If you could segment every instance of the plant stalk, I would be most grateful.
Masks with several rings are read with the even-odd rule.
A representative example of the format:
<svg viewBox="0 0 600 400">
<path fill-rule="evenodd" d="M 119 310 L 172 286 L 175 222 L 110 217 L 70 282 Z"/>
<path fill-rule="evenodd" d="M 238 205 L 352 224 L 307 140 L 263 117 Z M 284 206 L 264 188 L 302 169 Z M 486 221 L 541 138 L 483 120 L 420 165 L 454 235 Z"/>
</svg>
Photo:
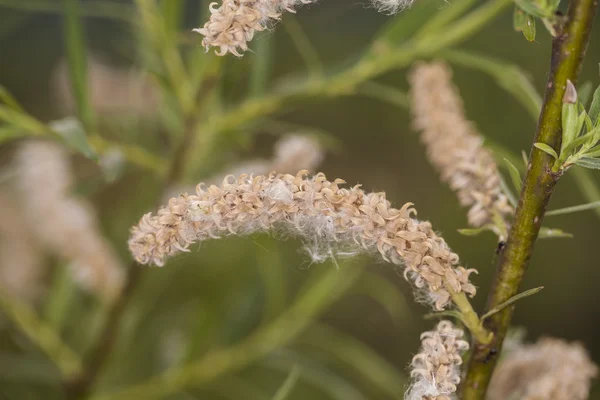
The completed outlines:
<svg viewBox="0 0 600 400">
<path fill-rule="evenodd" d="M 505 249 L 501 256 L 492 289 L 488 298 L 487 311 L 494 309 L 517 294 L 532 254 L 535 243 L 543 221 L 546 208 L 561 173 L 552 173 L 553 158 L 535 147 L 531 148 L 527 171 L 514 220 Z M 568 79 L 576 83 L 585 54 L 595 13 L 598 6 L 598 0 L 572 0 L 562 26 L 557 27 L 557 35 L 553 40 L 550 73 L 547 81 L 545 95 L 534 141 L 545 143 L 557 150 L 560 149 L 562 132 L 561 127 L 562 100 Z M 488 344 L 482 343 L 475 338 L 472 345 L 473 353 L 466 370 L 466 375 L 461 388 L 461 400 L 483 400 L 514 312 L 514 305 L 494 314 L 485 320 L 484 327 L 494 334 L 494 339 Z"/>
</svg>

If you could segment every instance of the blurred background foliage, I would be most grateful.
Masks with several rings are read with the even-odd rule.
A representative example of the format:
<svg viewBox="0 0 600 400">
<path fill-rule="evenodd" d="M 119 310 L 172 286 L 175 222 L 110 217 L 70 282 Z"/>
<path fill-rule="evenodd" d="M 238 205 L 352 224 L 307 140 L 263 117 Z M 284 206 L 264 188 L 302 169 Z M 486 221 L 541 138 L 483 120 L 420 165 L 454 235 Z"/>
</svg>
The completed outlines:
<svg viewBox="0 0 600 400">
<path fill-rule="evenodd" d="M 130 227 L 164 199 L 164 190 L 209 179 L 245 159 L 268 158 L 279 135 L 301 132 L 316 137 L 327 152 L 319 170 L 353 184 L 359 182 L 368 191 L 385 191 L 394 205 L 415 202 L 420 218 L 430 220 L 469 268 L 478 268 L 476 308 L 482 309 L 494 270 L 496 245 L 493 234 L 463 237 L 456 230 L 466 227 L 466 217 L 453 193 L 440 183 L 411 127 L 407 96 L 406 70 L 418 59 L 446 58 L 452 63 L 467 112 L 501 159 L 510 157 L 521 167 L 520 152 L 530 148 L 535 127 L 536 93 L 542 93 L 549 65 L 550 37 L 541 27 L 533 43 L 512 30 L 511 6 L 508 1 L 419 0 L 412 9 L 393 17 L 379 14 L 359 1 L 331 0 L 301 8 L 296 15 L 286 14 L 277 29 L 260 33 L 244 58 L 218 57 L 200 47 L 202 37 L 190 31 L 206 21 L 209 1 L 0 0 L 0 83 L 26 110 L 7 117 L 6 94 L 3 98 L 0 157 L 4 176 L 11 173 L 13 152 L 23 135 L 61 136 L 44 124 L 76 114 L 84 131 L 65 141 L 73 150 L 78 192 L 92 201 L 106 234 L 126 265 L 130 257 L 126 244 Z M 405 368 L 418 348 L 420 333 L 433 325 L 421 317 L 428 310 L 412 301 L 411 289 L 395 268 L 364 259 L 312 266 L 300 243 L 259 236 L 208 241 L 162 268 L 144 268 L 137 288 L 123 316 L 115 349 L 94 388 L 94 398 L 243 399 L 401 399 L 407 381 Z M 3 295 L 0 317 L 0 396 L 7 399 L 62 398 L 61 373 L 49 359 L 60 359 L 74 370 L 97 338 L 106 309 L 98 299 L 73 285 L 62 260 L 49 260 L 44 292 L 36 303 L 24 305 Z M 591 211 L 548 218 L 546 225 L 572 232 L 574 239 L 552 239 L 539 242 L 523 289 L 544 285 L 545 290 L 519 303 L 514 325 L 525 327 L 529 341 L 543 334 L 584 342 L 596 362 L 600 361 L 600 292 L 600 271 L 595 253 L 600 213 Z M 569 170 L 554 196 L 551 209 L 600 200 L 597 175 Z M 580 82 L 599 83 L 600 29 L 596 25 Z M 72 360 L 60 350 L 49 358 L 36 342 L 48 331 L 73 350 Z M 121 72 L 120 80 L 90 83 L 94 65 Z M 100 169 L 97 163 L 114 149 L 127 160 L 116 169 Z M 468 11 L 496 7 L 479 25 Z M 139 90 L 129 99 L 129 88 Z"/>
</svg>

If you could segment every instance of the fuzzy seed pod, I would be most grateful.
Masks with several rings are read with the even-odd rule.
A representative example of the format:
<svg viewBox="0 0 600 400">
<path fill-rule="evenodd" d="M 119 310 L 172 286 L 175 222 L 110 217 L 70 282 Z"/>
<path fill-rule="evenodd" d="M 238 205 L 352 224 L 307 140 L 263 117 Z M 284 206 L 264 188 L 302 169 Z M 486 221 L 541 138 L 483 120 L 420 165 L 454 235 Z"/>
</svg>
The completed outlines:
<svg viewBox="0 0 600 400">
<path fill-rule="evenodd" d="M 300 171 L 297 175 L 241 176 L 237 179 L 232 176 L 226 177 L 221 185 L 205 188 L 203 184 L 198 185 L 196 195 L 183 195 L 171 199 L 166 207 L 160 209 L 155 216 L 150 213 L 143 216 L 139 224 L 133 227 L 129 242 L 129 248 L 135 259 L 142 264 L 163 265 L 167 257 L 187 250 L 192 243 L 229 235 L 242 235 L 260 232 L 281 232 L 303 238 L 313 262 L 322 262 L 329 258 L 352 256 L 362 252 L 378 254 L 387 262 L 405 266 L 404 276 L 424 293 L 423 297 L 437 309 L 442 309 L 450 303 L 450 290 L 475 295 L 475 288 L 469 281 L 469 275 L 475 270 L 468 270 L 459 265 L 459 257 L 452 252 L 444 240 L 433 231 L 431 224 L 413 218 L 416 213 L 410 202 L 399 209 L 392 208 L 384 193 L 365 193 L 359 185 L 349 188 L 341 188 L 342 180 L 328 181 L 322 172 L 307 178 L 307 171 Z"/>
<path fill-rule="evenodd" d="M 508 230 L 508 220 L 515 213 L 501 187 L 501 179 L 494 158 L 490 151 L 483 147 L 483 140 L 472 123 L 465 118 L 462 101 L 456 88 L 451 82 L 451 69 L 442 62 L 427 64 L 419 64 L 412 70 L 410 77 L 412 104 L 415 128 L 421 132 L 421 138 L 426 147 L 429 160 L 441 174 L 441 178 L 457 193 L 460 203 L 464 206 L 469 206 L 468 219 L 470 226 L 477 227 L 491 225 L 502 241 L 506 239 L 502 233 Z M 498 224 L 504 225 L 503 229 L 498 229 Z"/>
<path fill-rule="evenodd" d="M 419 353 L 413 357 L 410 374 L 413 381 L 406 395 L 404 400 L 452 400 L 457 399 L 454 395 L 460 382 L 460 367 L 462 363 L 461 354 L 470 348 L 468 342 L 462 339 L 464 334 L 462 330 L 455 328 L 451 322 L 445 320 L 438 323 L 436 330 L 424 332 L 421 336 L 422 345 Z"/>
</svg>

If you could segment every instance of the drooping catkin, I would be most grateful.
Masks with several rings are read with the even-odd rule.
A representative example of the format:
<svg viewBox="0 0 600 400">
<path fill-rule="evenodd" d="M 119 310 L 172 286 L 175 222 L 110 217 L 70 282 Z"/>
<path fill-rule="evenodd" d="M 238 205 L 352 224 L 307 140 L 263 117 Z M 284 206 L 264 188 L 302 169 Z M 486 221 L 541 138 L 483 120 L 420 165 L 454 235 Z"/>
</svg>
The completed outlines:
<svg viewBox="0 0 600 400">
<path fill-rule="evenodd" d="M 583 400 L 588 399 L 591 382 L 593 378 L 597 377 L 598 369 L 590 359 L 582 345 L 578 343 L 570 343 L 556 338 L 543 338 L 534 344 L 517 346 L 501 360 L 494 372 L 487 395 L 487 400 L 503 400 L 515 398 L 521 400 Z"/>
<path fill-rule="evenodd" d="M 220 8 L 216 2 L 210 3 L 209 9 L 211 13 L 210 19 L 203 28 L 193 29 L 204 36 L 202 44 L 207 50 L 212 47 L 219 48 L 214 52 L 220 56 L 230 53 L 239 57 L 243 55 L 239 52 L 248 51 L 248 42 L 252 40 L 255 33 L 267 29 L 269 24 L 279 20 L 283 12 L 289 12 L 294 13 L 296 7 L 314 2 L 316 0 L 223 0 Z"/>
<path fill-rule="evenodd" d="M 421 132 L 421 138 L 426 147 L 429 160 L 441 174 L 441 178 L 457 193 L 460 203 L 464 206 L 469 206 L 468 221 L 472 227 L 481 227 L 487 225 L 497 226 L 501 224 L 508 228 L 508 221 L 515 212 L 501 188 L 501 178 L 493 156 L 490 151 L 483 147 L 483 140 L 472 123 L 465 118 L 462 101 L 456 87 L 452 84 L 450 68 L 440 61 L 428 64 L 421 63 L 415 66 L 410 74 L 412 108 L 415 128 Z M 508 230 L 495 228 L 494 230 L 503 241 L 502 232 Z"/>
<path fill-rule="evenodd" d="M 167 257 L 187 250 L 192 243 L 229 235 L 241 235 L 259 232 L 276 231 L 301 237 L 314 262 L 319 262 L 330 258 L 350 256 L 363 252 L 378 254 L 387 262 L 405 266 L 404 276 L 425 294 L 426 300 L 437 309 L 442 309 L 450 303 L 450 290 L 475 295 L 475 288 L 469 281 L 469 275 L 475 270 L 468 270 L 458 265 L 459 257 L 452 252 L 444 240 L 434 232 L 430 223 L 413 218 L 416 213 L 410 202 L 399 209 L 392 208 L 384 193 L 366 193 L 357 186 L 342 189 L 343 180 L 328 181 L 322 172 L 307 178 L 307 171 L 300 171 L 296 176 L 285 174 L 262 176 L 242 175 L 238 178 L 227 176 L 220 187 L 214 185 L 207 188 L 199 183 L 195 196 L 184 194 L 170 200 L 167 206 L 160 209 L 156 216 L 149 213 L 142 217 L 140 223 L 132 228 L 129 244 L 130 250 L 137 262 L 162 266 Z"/>
<path fill-rule="evenodd" d="M 461 354 L 469 349 L 468 341 L 462 340 L 464 334 L 462 330 L 455 328 L 451 322 L 446 320 L 439 322 L 435 330 L 424 332 L 421 336 L 422 345 L 419 353 L 412 358 L 410 375 L 413 380 L 404 400 L 451 400 L 456 399 L 454 394 L 461 379 L 460 368 L 462 361 Z"/>
<path fill-rule="evenodd" d="M 109 300 L 119 293 L 123 278 L 120 262 L 109 243 L 100 234 L 94 213 L 90 205 L 70 194 L 73 178 L 65 150 L 54 143 L 42 141 L 29 141 L 22 144 L 16 153 L 17 183 L 21 197 L 21 204 L 25 218 L 31 230 L 44 247 L 70 263 L 76 280 L 89 290 Z"/>
</svg>

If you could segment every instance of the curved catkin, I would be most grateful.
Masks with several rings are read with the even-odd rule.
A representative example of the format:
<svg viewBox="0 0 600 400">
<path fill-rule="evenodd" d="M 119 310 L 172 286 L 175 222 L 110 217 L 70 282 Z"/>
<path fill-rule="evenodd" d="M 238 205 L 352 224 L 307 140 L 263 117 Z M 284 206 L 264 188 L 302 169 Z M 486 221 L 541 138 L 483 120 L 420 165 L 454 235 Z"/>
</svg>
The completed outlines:
<svg viewBox="0 0 600 400">
<path fill-rule="evenodd" d="M 413 381 L 406 395 L 404 400 L 452 400 L 456 399 L 454 394 L 460 381 L 460 367 L 462 363 L 461 354 L 469 349 L 468 341 L 462 340 L 464 334 L 462 330 L 455 328 L 451 322 L 445 320 L 438 323 L 436 330 L 424 332 L 421 336 L 421 348 L 419 353 L 413 357 L 411 364 L 411 370 L 410 374 Z"/>
<path fill-rule="evenodd" d="M 522 400 L 583 400 L 588 399 L 591 381 L 598 373 L 598 368 L 591 361 L 582 345 L 577 343 L 568 343 L 562 340 L 553 338 L 541 338 L 536 344 L 518 346 L 501 360 L 492 377 L 487 397 L 488 400 L 503 400 L 515 398 Z"/>
<path fill-rule="evenodd" d="M 111 246 L 100 234 L 96 218 L 90 205 L 70 194 L 73 179 L 67 156 L 63 148 L 51 142 L 39 141 L 27 141 L 16 152 L 17 181 L 23 213 L 31 231 L 45 248 L 71 263 L 76 280 L 91 291 L 110 301 L 120 292 L 123 279 L 121 265 Z"/>
<path fill-rule="evenodd" d="M 474 227 L 503 224 L 508 227 L 508 219 L 515 213 L 501 187 L 501 179 L 493 155 L 482 145 L 483 141 L 472 123 L 465 118 L 463 106 L 459 93 L 452 83 L 450 67 L 440 62 L 428 64 L 421 63 L 414 67 L 410 75 L 412 109 L 415 128 L 421 132 L 421 138 L 426 147 L 429 160 L 441 174 L 441 178 L 457 193 L 460 203 L 464 206 L 469 206 L 468 219 L 470 225 Z M 495 231 L 503 241 L 502 232 L 496 228 Z"/>
<path fill-rule="evenodd" d="M 248 50 L 248 42 L 252 40 L 255 33 L 267 29 L 269 23 L 279 20 L 283 12 L 289 12 L 294 13 L 296 7 L 314 2 L 316 0 L 224 0 L 219 8 L 216 2 L 210 3 L 209 9 L 212 15 L 203 28 L 193 29 L 204 36 L 202 44 L 207 50 L 213 47 L 218 48 L 215 53 L 220 56 L 230 53 L 239 57 L 243 55 L 239 52 L 244 52 Z"/>
<path fill-rule="evenodd" d="M 314 262 L 320 262 L 330 258 L 350 256 L 363 252 L 378 254 L 387 262 L 405 266 L 404 276 L 424 293 L 427 301 L 433 304 L 436 309 L 442 309 L 450 303 L 450 290 L 475 295 L 475 288 L 469 281 L 469 274 L 473 272 L 458 265 L 460 259 L 450 249 L 444 240 L 433 231 L 431 224 L 414 218 L 416 211 L 409 202 L 399 209 L 392 208 L 384 193 L 366 193 L 357 186 L 342 189 L 343 180 L 328 181 L 322 172 L 307 178 L 307 171 L 300 171 L 296 176 L 285 174 L 262 176 L 242 175 L 238 178 L 231 176 L 225 178 L 221 186 L 197 186 L 197 195 L 184 194 L 170 200 L 167 206 L 160 209 L 157 215 L 146 214 L 132 230 L 129 242 L 130 251 L 139 263 L 163 265 L 167 257 L 187 250 L 192 243 L 229 235 L 240 235 L 271 231 L 302 237 Z"/>
</svg>

